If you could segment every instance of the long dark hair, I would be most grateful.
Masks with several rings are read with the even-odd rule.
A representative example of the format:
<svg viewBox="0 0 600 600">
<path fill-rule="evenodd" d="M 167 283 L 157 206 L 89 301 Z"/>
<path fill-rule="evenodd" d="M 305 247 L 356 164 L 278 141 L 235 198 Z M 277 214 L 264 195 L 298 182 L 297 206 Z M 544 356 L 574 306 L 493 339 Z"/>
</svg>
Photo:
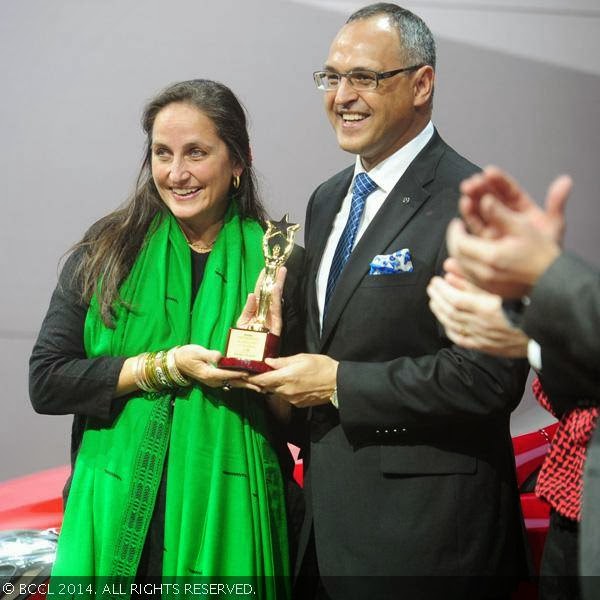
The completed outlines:
<svg viewBox="0 0 600 600">
<path fill-rule="evenodd" d="M 146 149 L 134 191 L 122 207 L 106 216 L 92 226 L 73 250 L 82 252 L 82 256 L 73 274 L 81 293 L 81 300 L 87 304 L 98 290 L 101 317 L 107 326 L 113 326 L 112 308 L 119 299 L 119 287 L 129 272 L 139 252 L 152 221 L 159 214 L 166 215 L 168 210 L 159 195 L 152 178 L 151 164 L 152 131 L 156 117 L 161 110 L 172 103 L 187 103 L 198 109 L 211 119 L 221 140 L 226 144 L 232 163 L 243 166 L 239 188 L 230 192 L 238 204 L 241 217 L 255 219 L 264 224 L 266 214 L 257 192 L 256 180 L 253 168 L 245 111 L 238 99 L 229 88 L 218 82 L 202 79 L 196 79 L 173 84 L 164 89 L 148 102 L 143 111 L 142 126 L 146 136 Z"/>
</svg>

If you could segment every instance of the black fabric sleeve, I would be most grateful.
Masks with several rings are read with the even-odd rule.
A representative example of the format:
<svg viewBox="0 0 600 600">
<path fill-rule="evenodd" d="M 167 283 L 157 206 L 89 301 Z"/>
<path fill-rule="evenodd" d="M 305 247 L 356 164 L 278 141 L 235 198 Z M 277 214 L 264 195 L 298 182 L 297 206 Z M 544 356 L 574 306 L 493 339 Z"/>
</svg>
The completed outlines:
<svg viewBox="0 0 600 600">
<path fill-rule="evenodd" d="M 600 402 L 600 371 L 598 367 L 598 331 L 600 327 L 600 279 L 598 271 L 577 257 L 565 252 L 552 263 L 535 286 L 530 296 L 530 302 L 523 312 L 522 329 L 540 344 L 542 353 L 542 369 L 539 375 L 544 390 L 548 396 L 556 415 L 560 416 L 575 408 L 596 405 Z"/>
<path fill-rule="evenodd" d="M 84 325 L 88 307 L 80 300 L 73 274 L 81 255 L 74 252 L 65 263 L 29 361 L 29 390 L 31 402 L 36 412 L 55 415 L 72 414 L 96 418 L 108 421 L 114 417 L 118 407 L 122 407 L 122 402 L 112 402 L 118 378 L 126 357 L 103 357 L 87 359 L 84 347 Z"/>
<path fill-rule="evenodd" d="M 556 259 L 541 277 L 530 294 L 530 303 L 524 312 L 521 327 L 526 334 L 537 341 L 542 349 L 542 358 L 544 362 L 544 351 L 560 353 L 567 360 L 578 365 L 583 372 L 598 373 L 600 364 L 600 338 L 597 333 L 600 329 L 600 273 L 577 257 L 565 252 Z M 546 365 L 542 361 L 542 369 Z"/>
<path fill-rule="evenodd" d="M 546 351 L 542 350 L 542 369 L 538 374 L 544 390 L 555 414 L 559 418 L 568 412 L 576 408 L 586 408 L 592 406 L 598 406 L 600 402 L 600 373 L 582 369 L 580 364 L 573 362 L 563 353 L 559 351 Z"/>
</svg>

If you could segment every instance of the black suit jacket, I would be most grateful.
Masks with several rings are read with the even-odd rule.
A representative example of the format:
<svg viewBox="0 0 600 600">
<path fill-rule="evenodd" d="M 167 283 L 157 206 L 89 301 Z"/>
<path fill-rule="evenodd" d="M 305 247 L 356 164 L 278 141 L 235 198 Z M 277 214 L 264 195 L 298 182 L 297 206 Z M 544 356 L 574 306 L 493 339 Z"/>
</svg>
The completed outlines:
<svg viewBox="0 0 600 600">
<path fill-rule="evenodd" d="M 317 188 L 308 204 L 306 224 L 306 253 L 307 344 L 309 352 L 324 353 L 340 361 L 337 380 L 339 411 L 329 404 L 312 410 L 310 451 L 306 461 L 307 512 L 300 555 L 306 550 L 312 526 L 319 570 L 331 598 L 398 598 L 390 576 L 449 575 L 451 580 L 436 579 L 444 588 L 443 598 L 470 596 L 464 588 L 450 591 L 461 575 L 517 575 L 523 565 L 524 549 L 508 417 L 522 395 L 527 368 L 526 363 L 497 359 L 452 346 L 429 309 L 426 286 L 433 275 L 440 272 L 446 255 L 445 232 L 449 220 L 457 214 L 458 183 L 478 169 L 443 142 L 436 132 L 396 185 L 355 248 L 338 281 L 320 334 L 315 281 L 333 221 L 352 180 L 353 166 L 341 172 Z M 414 272 L 389 275 L 369 276 L 369 263 L 375 255 L 392 253 L 403 248 L 410 248 Z M 424 580 L 407 578 L 401 583 L 406 598 L 439 597 L 440 590 L 425 593 Z M 465 583 L 487 586 L 488 579 L 470 579 Z"/>
<path fill-rule="evenodd" d="M 531 295 L 529 307 L 524 311 L 522 328 L 542 346 L 542 371 L 540 377 L 544 387 L 554 403 L 554 398 L 558 398 L 561 411 L 600 403 L 600 273 L 576 257 L 564 252 L 547 270 L 537 283 Z M 600 600 L 600 587 L 597 580 L 600 575 L 600 435 L 597 429 L 588 449 L 585 467 L 582 523 L 580 539 L 580 572 L 584 576 L 581 581 L 584 600 Z"/>
<path fill-rule="evenodd" d="M 548 364 L 567 364 L 574 372 L 579 369 L 581 382 L 594 384 L 589 393 L 594 394 L 600 382 L 600 274 L 577 257 L 564 252 L 545 272 L 535 286 L 530 297 L 530 305 L 524 312 L 521 326 L 526 333 L 541 345 L 543 372 Z"/>
</svg>

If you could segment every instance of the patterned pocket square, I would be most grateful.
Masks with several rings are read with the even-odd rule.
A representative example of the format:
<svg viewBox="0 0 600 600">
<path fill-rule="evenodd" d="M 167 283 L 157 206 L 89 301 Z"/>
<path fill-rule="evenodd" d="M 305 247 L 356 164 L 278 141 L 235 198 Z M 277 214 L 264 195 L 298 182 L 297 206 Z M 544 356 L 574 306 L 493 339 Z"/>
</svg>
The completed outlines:
<svg viewBox="0 0 600 600">
<path fill-rule="evenodd" d="M 411 254 L 409 248 L 405 248 L 388 255 L 378 255 L 374 257 L 370 264 L 370 268 L 369 275 L 386 275 L 404 272 L 411 272 L 414 270 L 411 260 Z"/>
</svg>

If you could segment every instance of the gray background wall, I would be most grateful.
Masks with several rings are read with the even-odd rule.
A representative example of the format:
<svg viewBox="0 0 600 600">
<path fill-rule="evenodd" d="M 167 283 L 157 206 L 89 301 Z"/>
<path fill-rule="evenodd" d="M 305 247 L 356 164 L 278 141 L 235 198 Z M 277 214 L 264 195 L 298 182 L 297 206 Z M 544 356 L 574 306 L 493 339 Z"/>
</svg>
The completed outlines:
<svg viewBox="0 0 600 600">
<path fill-rule="evenodd" d="M 2 76 L 0 166 L 2 214 L 0 221 L 0 275 L 3 290 L 0 317 L 0 383 L 2 388 L 0 480 L 67 462 L 70 418 L 35 415 L 29 405 L 27 391 L 27 359 L 56 281 L 59 258 L 92 222 L 122 202 L 132 186 L 141 157 L 143 139 L 139 127 L 140 108 L 153 93 L 170 82 L 197 77 L 217 78 L 232 87 L 250 112 L 253 154 L 269 209 L 277 219 L 288 210 L 294 220 L 302 222 L 307 198 L 317 183 L 352 160 L 337 148 L 310 73 L 323 64 L 329 43 L 346 16 L 363 2 L 267 0 L 172 1 L 82 0 L 3 0 L 0 4 L 0 72 Z M 478 164 L 497 163 L 513 172 L 537 198 L 542 198 L 549 180 L 560 172 L 569 172 L 577 183 L 568 210 L 567 246 L 598 264 L 600 217 L 596 182 L 600 152 L 600 8 L 598 0 L 474 0 L 470 2 L 440 0 L 405 3 L 428 22 L 437 38 L 439 58 L 434 121 L 445 139 Z M 517 433 L 549 420 L 527 397 L 512 422 Z"/>
</svg>

